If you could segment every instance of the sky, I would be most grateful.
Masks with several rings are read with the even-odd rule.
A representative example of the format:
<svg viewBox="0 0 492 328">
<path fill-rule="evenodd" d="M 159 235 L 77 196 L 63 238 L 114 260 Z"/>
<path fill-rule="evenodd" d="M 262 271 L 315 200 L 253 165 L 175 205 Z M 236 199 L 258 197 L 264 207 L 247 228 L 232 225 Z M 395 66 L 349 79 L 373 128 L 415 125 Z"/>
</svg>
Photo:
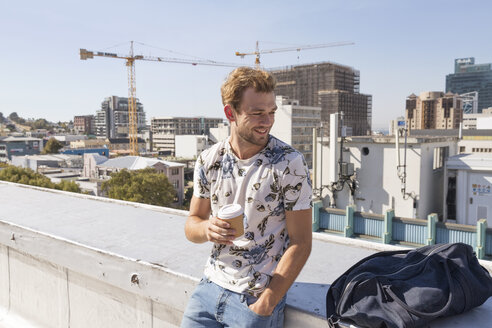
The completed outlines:
<svg viewBox="0 0 492 328">
<path fill-rule="evenodd" d="M 269 54 L 261 56 L 263 68 L 268 68 L 328 61 L 352 67 L 360 71 L 360 92 L 373 96 L 373 128 L 387 128 L 391 119 L 404 115 L 405 100 L 408 95 L 425 91 L 445 91 L 445 75 L 453 73 L 455 58 L 475 57 L 476 63 L 492 63 L 492 33 L 492 1 L 418 0 L 359 0 L 293 1 L 287 0 L 209 1 L 125 0 L 46 1 L 0 0 L 0 111 L 6 116 L 13 112 L 24 118 L 45 118 L 53 122 L 73 120 L 74 115 L 95 114 L 105 97 L 113 95 L 128 97 L 128 77 L 124 60 L 98 57 L 84 61 L 80 60 L 79 48 L 129 55 L 131 41 L 135 41 L 134 54 L 189 59 L 204 59 L 253 66 L 255 56 L 236 57 L 235 52 L 252 52 L 258 40 L 261 50 L 338 42 L 354 42 L 354 45 Z M 149 124 L 152 117 L 173 116 L 195 116 L 224 117 L 220 95 L 220 86 L 232 68 L 215 66 L 196 66 L 172 63 L 136 61 L 136 94 L 144 106 Z"/>
</svg>

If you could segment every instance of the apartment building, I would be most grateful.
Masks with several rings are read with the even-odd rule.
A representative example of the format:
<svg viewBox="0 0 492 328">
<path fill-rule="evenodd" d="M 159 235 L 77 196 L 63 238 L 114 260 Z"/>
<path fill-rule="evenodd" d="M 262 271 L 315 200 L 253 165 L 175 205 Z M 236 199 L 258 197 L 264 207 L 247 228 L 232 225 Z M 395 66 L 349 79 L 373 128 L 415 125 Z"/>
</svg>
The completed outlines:
<svg viewBox="0 0 492 328">
<path fill-rule="evenodd" d="M 492 129 L 492 107 L 482 110 L 482 113 L 472 113 L 468 114 L 464 113 L 463 116 L 463 129 Z"/>
<path fill-rule="evenodd" d="M 222 118 L 189 117 L 188 117 L 159 117 L 151 119 L 151 128 L 153 143 L 153 149 L 162 152 L 173 154 L 175 154 L 175 135 L 209 135 L 211 128 L 218 128 L 223 122 Z"/>
<path fill-rule="evenodd" d="M 300 106 L 321 107 L 321 120 L 324 126 L 323 132 L 328 136 L 330 124 L 330 114 L 344 112 L 345 117 L 344 124 L 351 130 L 353 135 L 370 135 L 372 126 L 372 95 L 360 94 L 360 72 L 348 66 L 327 62 L 313 64 L 293 66 L 270 70 L 277 80 L 276 95 L 298 100 Z"/>
<path fill-rule="evenodd" d="M 74 129 L 76 133 L 81 134 L 94 134 L 95 120 L 95 119 L 94 115 L 82 115 L 80 116 L 74 116 Z"/>
<path fill-rule="evenodd" d="M 121 138 L 128 137 L 129 131 L 129 125 L 128 98 L 115 96 L 111 96 L 104 99 L 101 105 L 101 110 L 96 111 L 95 122 L 95 133 L 97 136 L 109 138 Z M 138 99 L 136 99 L 137 121 L 137 129 L 139 132 L 145 129 L 146 125 L 146 118 L 143 106 Z"/>
<path fill-rule="evenodd" d="M 283 96 L 276 96 L 277 110 L 275 116 L 275 123 L 272 128 L 270 133 L 276 137 L 290 145 L 302 153 L 310 169 L 312 166 L 312 156 L 313 128 L 319 127 L 321 118 L 321 107 L 305 106 L 300 106 L 298 100 L 292 100 Z"/>
<path fill-rule="evenodd" d="M 431 129 L 457 129 L 462 121 L 463 117 L 462 102 L 459 96 L 455 94 L 436 91 L 430 92 L 422 92 L 419 97 L 413 94 L 407 97 L 406 102 L 405 119 L 407 124 L 407 128 L 412 130 Z"/>
<path fill-rule="evenodd" d="M 153 134 L 194 135 L 208 135 L 210 131 L 210 128 L 217 128 L 220 123 L 224 123 L 222 118 L 191 117 L 158 117 L 151 119 L 151 130 Z"/>
</svg>

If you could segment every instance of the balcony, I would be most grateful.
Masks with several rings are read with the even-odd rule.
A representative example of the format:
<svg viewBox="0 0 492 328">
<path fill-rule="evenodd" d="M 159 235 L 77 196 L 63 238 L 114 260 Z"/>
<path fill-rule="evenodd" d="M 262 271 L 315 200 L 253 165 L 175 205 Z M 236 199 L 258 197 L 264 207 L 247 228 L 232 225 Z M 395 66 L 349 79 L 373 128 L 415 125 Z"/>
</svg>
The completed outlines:
<svg viewBox="0 0 492 328">
<path fill-rule="evenodd" d="M 187 212 L 172 209 L 26 186 L 0 181 L 0 203 L 2 207 L 0 214 L 0 327 L 119 327 L 178 327 L 189 296 L 201 275 L 211 244 L 192 244 L 185 239 L 183 230 Z M 379 250 L 390 250 L 398 247 L 314 232 L 313 250 L 307 264 L 288 293 L 285 327 L 325 327 L 325 295 L 330 283 L 358 260 Z M 492 299 L 482 306 L 458 317 L 436 321 L 430 327 L 465 327 L 472 321 L 474 327 L 488 327 L 492 319 Z"/>
</svg>

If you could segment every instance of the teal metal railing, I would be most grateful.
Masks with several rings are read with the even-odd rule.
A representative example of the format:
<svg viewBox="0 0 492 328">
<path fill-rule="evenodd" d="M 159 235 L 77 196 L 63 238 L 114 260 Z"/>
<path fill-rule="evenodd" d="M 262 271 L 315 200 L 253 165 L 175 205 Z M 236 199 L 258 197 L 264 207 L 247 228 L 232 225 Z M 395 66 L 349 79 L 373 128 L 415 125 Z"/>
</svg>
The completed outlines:
<svg viewBox="0 0 492 328">
<path fill-rule="evenodd" d="M 483 219 L 478 221 L 476 226 L 473 226 L 439 222 L 436 214 L 430 214 L 426 220 L 395 217 L 392 210 L 387 211 L 384 216 L 371 213 L 356 212 L 354 207 L 348 205 L 345 210 L 328 208 L 324 208 L 321 201 L 315 201 L 313 208 L 313 231 L 317 231 L 344 235 L 345 237 L 366 238 L 389 244 L 407 244 L 417 246 L 429 245 L 439 243 L 449 243 L 460 242 L 468 244 L 474 248 L 478 258 L 492 257 L 492 229 L 487 229 L 487 222 Z"/>
</svg>

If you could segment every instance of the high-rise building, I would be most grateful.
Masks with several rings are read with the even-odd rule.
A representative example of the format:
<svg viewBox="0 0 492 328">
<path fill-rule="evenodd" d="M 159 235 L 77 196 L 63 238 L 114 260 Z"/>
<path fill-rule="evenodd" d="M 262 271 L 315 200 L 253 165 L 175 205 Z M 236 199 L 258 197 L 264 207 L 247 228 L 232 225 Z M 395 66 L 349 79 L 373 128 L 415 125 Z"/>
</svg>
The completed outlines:
<svg viewBox="0 0 492 328">
<path fill-rule="evenodd" d="M 461 94 L 472 92 L 478 92 L 478 113 L 481 113 L 484 108 L 492 107 L 492 63 L 482 64 L 475 64 L 475 57 L 470 57 L 466 58 L 455 59 L 455 69 L 454 74 L 450 74 L 446 76 L 446 92 Z"/>
<path fill-rule="evenodd" d="M 325 134 L 329 134 L 329 126 L 330 114 L 344 111 L 344 125 L 348 127 L 352 131 L 353 135 L 367 135 L 371 133 L 372 121 L 372 96 L 359 93 L 360 75 L 359 71 L 347 66 L 326 62 L 314 64 L 294 66 L 279 69 L 274 69 L 270 71 L 277 80 L 276 94 L 280 96 L 285 96 L 291 99 L 297 99 L 300 106 L 308 106 L 321 107 L 321 121 L 323 122 Z"/>
<path fill-rule="evenodd" d="M 406 111 L 405 118 L 408 128 L 412 130 L 437 129 L 458 129 L 463 118 L 462 101 L 458 95 L 450 93 L 436 92 L 422 92 L 418 98 L 414 93 L 406 98 Z"/>
<path fill-rule="evenodd" d="M 310 169 L 312 167 L 313 149 L 312 145 L 313 139 L 313 128 L 318 127 L 321 117 L 321 108 L 310 106 L 300 106 L 299 101 L 290 99 L 283 96 L 277 96 L 276 99 L 277 110 L 275 116 L 275 123 L 272 128 L 270 133 L 274 136 L 290 145 L 303 154 Z"/>
<path fill-rule="evenodd" d="M 128 98 L 123 97 L 111 96 L 112 97 L 105 98 L 101 105 L 101 110 L 96 111 L 95 124 L 95 134 L 98 136 L 102 136 L 108 138 L 123 138 L 128 137 L 129 131 L 129 121 L 128 102 Z M 136 99 L 137 121 L 137 130 L 140 131 L 146 128 L 146 122 L 145 113 L 143 109 L 143 106 L 138 99 Z"/>
<path fill-rule="evenodd" d="M 79 134 L 94 134 L 95 119 L 94 115 L 83 115 L 81 116 L 74 116 L 74 130 Z"/>
</svg>

